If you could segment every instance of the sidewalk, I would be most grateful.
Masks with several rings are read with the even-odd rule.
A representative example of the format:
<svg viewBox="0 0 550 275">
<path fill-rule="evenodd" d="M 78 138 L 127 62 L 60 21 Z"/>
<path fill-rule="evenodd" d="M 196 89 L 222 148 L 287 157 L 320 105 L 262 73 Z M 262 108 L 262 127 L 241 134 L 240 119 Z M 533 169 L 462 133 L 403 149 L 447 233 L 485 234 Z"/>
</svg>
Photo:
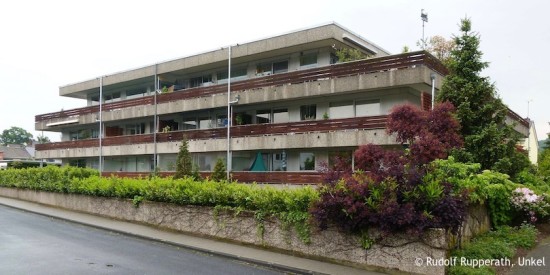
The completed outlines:
<svg viewBox="0 0 550 275">
<path fill-rule="evenodd" d="M 550 236 L 549 238 L 544 239 L 532 250 L 524 257 L 520 257 L 514 267 L 512 268 L 511 273 L 513 275 L 521 275 L 525 274 L 542 275 L 550 274 Z M 521 267 L 520 265 L 522 262 L 525 264 Z M 525 261 L 519 261 L 520 259 L 525 259 Z M 534 264 L 530 267 L 529 264 Z"/>
<path fill-rule="evenodd" d="M 44 215 L 58 218 L 134 236 L 160 241 L 208 253 L 245 261 L 264 266 L 274 267 L 288 272 L 307 274 L 347 274 L 351 275 L 360 274 L 366 275 L 383 274 L 351 267 L 292 256 L 251 247 L 234 244 L 172 232 L 160 230 L 152 227 L 133 223 L 115 220 L 98 216 L 51 207 L 35 203 L 8 198 L 0 197 L 0 204 Z"/>
</svg>

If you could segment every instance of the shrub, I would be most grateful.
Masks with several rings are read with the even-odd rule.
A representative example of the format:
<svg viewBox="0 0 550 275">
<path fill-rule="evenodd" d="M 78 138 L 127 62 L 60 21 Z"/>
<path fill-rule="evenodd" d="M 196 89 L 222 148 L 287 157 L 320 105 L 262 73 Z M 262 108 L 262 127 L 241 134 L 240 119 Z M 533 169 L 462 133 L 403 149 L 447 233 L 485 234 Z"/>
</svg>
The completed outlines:
<svg viewBox="0 0 550 275">
<path fill-rule="evenodd" d="M 370 227 L 380 228 L 386 234 L 404 231 L 413 234 L 419 234 L 425 229 L 431 227 L 446 228 L 456 232 L 464 217 L 466 208 L 462 194 L 454 194 L 450 185 L 435 183 L 421 183 L 413 188 L 398 183 L 391 178 L 378 182 L 362 173 L 356 173 L 351 179 L 343 180 L 334 185 L 325 185 L 320 190 L 320 199 L 314 205 L 311 211 L 321 229 L 326 229 L 331 223 L 346 231 L 358 233 Z"/>
<path fill-rule="evenodd" d="M 393 110 L 388 119 L 387 128 L 388 133 L 396 135 L 396 139 L 403 144 L 408 143 L 409 149 L 404 151 L 386 150 L 377 145 L 369 144 L 360 147 L 354 152 L 356 172 L 352 172 L 349 160 L 343 157 L 337 158 L 334 166 L 329 169 L 324 167 L 324 183 L 320 189 L 320 198 L 311 211 L 321 229 L 327 228 L 329 224 L 333 224 L 345 230 L 358 233 L 365 231 L 369 227 L 376 227 L 387 233 L 404 231 L 417 234 L 429 227 L 445 228 L 456 232 L 465 216 L 466 204 L 465 193 L 456 191 L 444 178 L 426 181 L 422 180 L 426 172 L 427 164 L 435 159 L 445 157 L 452 149 L 460 146 L 462 142 L 458 134 L 459 124 L 452 116 L 453 106 L 443 102 L 430 112 L 424 111 L 410 105 L 399 106 Z"/>
<path fill-rule="evenodd" d="M 537 220 L 537 216 L 542 217 L 548 216 L 548 210 L 550 210 L 550 206 L 545 200 L 545 196 L 543 195 L 540 196 L 535 194 L 532 190 L 526 187 L 518 187 L 513 191 L 513 195 L 511 199 L 512 205 L 515 209 L 520 211 L 524 213 L 524 215 L 528 216 L 528 221 L 534 224 Z"/>
<path fill-rule="evenodd" d="M 513 224 L 521 224 L 527 216 L 527 221 L 534 221 L 538 218 L 547 217 L 550 210 L 548 200 L 548 196 L 542 195 L 534 202 L 525 201 L 514 195 L 514 190 L 526 190 L 524 185 L 515 183 L 510 180 L 508 175 L 487 170 L 480 172 L 480 164 L 466 164 L 457 162 L 451 157 L 446 160 L 436 160 L 430 166 L 429 170 L 423 181 L 428 181 L 433 180 L 440 181 L 445 179 L 452 184 L 456 192 L 468 192 L 469 203 L 482 204 L 486 203 L 493 226 Z M 526 182 L 529 192 L 542 194 L 541 189 L 546 189 L 538 183 L 532 183 Z M 520 174 L 520 178 L 528 179 L 532 179 L 532 177 Z"/>
<path fill-rule="evenodd" d="M 91 176 L 98 176 L 99 174 L 97 170 L 67 166 L 61 168 L 54 166 L 46 166 L 48 167 L 38 168 L 10 169 L 0 171 L 0 186 L 10 187 L 59 192 L 68 192 L 71 181 L 87 178 Z"/>
<path fill-rule="evenodd" d="M 519 247 L 528 249 L 534 246 L 538 232 L 534 226 L 525 224 L 519 227 L 502 226 L 493 231 L 488 232 L 473 239 L 470 243 L 459 249 L 452 252 L 450 256 L 459 258 L 463 257 L 469 260 L 495 259 L 512 258 Z M 494 268 L 490 267 L 475 268 L 467 266 L 454 265 L 449 268 L 449 274 L 495 274 Z"/>
</svg>

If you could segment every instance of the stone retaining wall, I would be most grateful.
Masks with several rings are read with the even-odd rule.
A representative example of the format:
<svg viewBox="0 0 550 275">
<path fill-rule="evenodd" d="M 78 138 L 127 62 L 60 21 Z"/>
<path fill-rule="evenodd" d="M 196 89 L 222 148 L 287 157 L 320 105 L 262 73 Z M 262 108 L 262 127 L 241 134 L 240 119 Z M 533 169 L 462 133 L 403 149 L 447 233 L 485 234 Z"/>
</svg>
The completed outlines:
<svg viewBox="0 0 550 275">
<path fill-rule="evenodd" d="M 445 267 L 436 267 L 416 264 L 417 259 L 421 259 L 425 262 L 427 258 L 438 259 L 448 257 L 448 250 L 457 240 L 441 229 L 431 229 L 418 238 L 402 234 L 381 238 L 376 230 L 369 231 L 369 237 L 374 240 L 379 240 L 368 249 L 362 248 L 360 237 L 343 233 L 333 228 L 323 231 L 313 230 L 310 244 L 304 244 L 293 229 L 285 229 L 277 219 L 267 219 L 264 223 L 263 237 L 253 214 L 243 213 L 236 216 L 232 213 L 222 211 L 217 213 L 212 207 L 185 206 L 163 203 L 144 201 L 137 208 L 133 205 L 132 200 L 46 192 L 9 188 L 0 188 L 0 196 L 20 199 L 77 211 L 99 215 L 126 221 L 143 223 L 159 227 L 208 237 L 261 246 L 307 257 L 348 264 L 373 270 L 428 274 L 445 274 Z M 483 224 L 487 219 L 480 218 L 483 213 L 470 220 L 478 222 L 464 227 L 470 236 L 490 226 Z"/>
</svg>

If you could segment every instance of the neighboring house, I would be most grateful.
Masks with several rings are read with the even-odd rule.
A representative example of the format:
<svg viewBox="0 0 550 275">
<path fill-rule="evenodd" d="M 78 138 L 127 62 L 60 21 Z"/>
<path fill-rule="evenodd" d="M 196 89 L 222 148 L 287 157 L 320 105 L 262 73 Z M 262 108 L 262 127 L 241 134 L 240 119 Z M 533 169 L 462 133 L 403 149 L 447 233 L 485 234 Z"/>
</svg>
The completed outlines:
<svg viewBox="0 0 550 275">
<path fill-rule="evenodd" d="M 369 143 L 391 146 L 397 145 L 394 138 L 385 132 L 386 117 L 395 105 L 410 103 L 428 109 L 431 104 L 431 75 L 435 75 L 435 92 L 439 91 L 442 80 L 447 70 L 436 58 L 424 51 L 392 55 L 380 47 L 337 24 L 333 23 L 238 45 L 231 47 L 231 101 L 239 100 L 231 109 L 232 176 L 242 182 L 256 181 L 261 182 L 305 183 L 318 182 L 321 176 L 315 171 L 335 155 L 351 155 L 358 146 Z M 158 167 L 160 171 L 174 171 L 179 146 L 184 135 L 189 141 L 189 149 L 199 170 L 204 173 L 212 171 L 218 158 L 226 159 L 228 118 L 227 113 L 228 47 L 216 50 L 113 74 L 61 87 L 59 95 L 87 100 L 87 107 L 35 116 L 36 130 L 62 132 L 62 141 L 36 145 L 37 158 L 61 159 L 64 164 L 98 168 L 100 152 L 103 158 L 103 171 L 107 174 L 131 175 L 146 174 Z M 366 60 L 341 63 L 334 53 L 341 48 L 354 48 L 372 57 Z M 99 120 L 103 123 L 103 135 L 100 148 Z M 100 91 L 103 95 L 101 116 L 99 112 Z M 155 113 L 159 120 L 155 125 Z"/>
<path fill-rule="evenodd" d="M 32 155 L 26 150 L 26 146 L 17 144 L 10 144 L 6 145 L 0 145 L 0 152 L 3 154 L 0 154 L 0 160 L 27 160 L 32 159 Z"/>
<path fill-rule="evenodd" d="M 528 157 L 531 163 L 536 165 L 538 162 L 538 154 L 539 146 L 534 122 L 528 118 L 523 118 L 518 114 L 509 109 L 508 114 L 506 121 L 509 125 L 510 124 L 514 125 L 514 129 L 520 134 L 520 139 L 518 143 L 523 149 L 527 151 Z"/>
<path fill-rule="evenodd" d="M 14 144 L 9 144 L 7 145 L 0 145 L 0 169 L 4 169 L 8 167 L 10 163 L 15 162 L 20 162 L 24 163 L 29 162 L 33 162 L 32 156 L 29 153 L 24 145 Z"/>
<path fill-rule="evenodd" d="M 539 144 L 535 127 L 535 124 L 533 120 L 527 119 L 529 123 L 529 134 L 524 140 L 522 145 L 525 150 L 527 150 L 529 159 L 531 163 L 537 165 L 538 161 L 539 148 Z"/>
</svg>

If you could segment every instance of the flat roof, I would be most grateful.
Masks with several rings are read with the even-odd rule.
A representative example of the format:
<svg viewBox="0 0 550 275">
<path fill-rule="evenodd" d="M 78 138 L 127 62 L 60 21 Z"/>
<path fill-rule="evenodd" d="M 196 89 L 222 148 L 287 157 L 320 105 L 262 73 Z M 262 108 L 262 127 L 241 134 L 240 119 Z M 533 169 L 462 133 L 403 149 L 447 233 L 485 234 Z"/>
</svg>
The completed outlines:
<svg viewBox="0 0 550 275">
<path fill-rule="evenodd" d="M 330 22 L 313 27 L 302 29 L 249 42 L 236 44 L 231 46 L 232 59 L 298 46 L 323 41 L 334 40 L 363 49 L 363 51 L 383 56 L 390 53 L 377 45 L 334 22 Z M 156 75 L 177 71 L 208 64 L 226 61 L 228 57 L 228 46 L 217 49 L 158 63 L 114 73 L 75 83 L 59 87 L 59 95 L 64 96 L 80 98 L 86 98 L 86 92 L 91 90 L 98 89 L 100 85 L 100 77 L 104 86 L 112 85 L 142 79 Z"/>
</svg>

